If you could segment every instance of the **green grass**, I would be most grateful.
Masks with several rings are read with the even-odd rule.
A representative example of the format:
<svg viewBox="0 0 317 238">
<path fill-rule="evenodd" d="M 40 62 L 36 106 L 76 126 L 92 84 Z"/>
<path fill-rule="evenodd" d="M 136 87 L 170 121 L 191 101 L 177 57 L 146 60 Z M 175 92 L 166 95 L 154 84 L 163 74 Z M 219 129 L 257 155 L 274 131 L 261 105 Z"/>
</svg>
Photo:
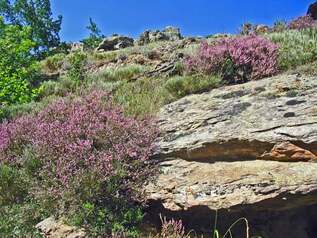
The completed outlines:
<svg viewBox="0 0 317 238">
<path fill-rule="evenodd" d="M 152 115 L 156 113 L 163 105 L 173 100 L 173 98 L 166 89 L 163 85 L 165 80 L 159 79 L 151 79 L 145 78 L 133 83 L 126 82 L 122 82 L 116 89 L 114 93 L 114 97 L 116 102 L 123 106 L 125 112 L 129 115 L 141 116 Z"/>
<path fill-rule="evenodd" d="M 119 81 L 136 79 L 140 76 L 145 72 L 147 68 L 145 66 L 139 65 L 129 65 L 124 67 L 116 68 L 107 68 L 93 75 L 93 81 Z"/>
<path fill-rule="evenodd" d="M 298 73 L 307 76 L 317 76 L 317 61 L 315 61 L 310 63 L 302 65 L 299 66 L 289 70 L 288 73 L 295 74 L 293 73 Z"/>
<path fill-rule="evenodd" d="M 317 29 L 306 29 L 301 31 L 295 30 L 287 30 L 287 31 L 271 33 L 266 35 L 267 37 L 280 46 L 279 61 L 279 68 L 284 71 L 296 67 L 306 64 L 310 63 L 317 60 Z"/>
<path fill-rule="evenodd" d="M 221 78 L 217 77 L 218 76 L 198 75 L 188 75 L 186 76 L 178 76 L 171 78 L 166 82 L 165 87 L 175 98 L 180 98 L 190 94 L 200 93 L 208 91 L 221 85 Z"/>
<path fill-rule="evenodd" d="M 63 64 L 66 57 L 66 55 L 62 53 L 58 54 L 56 54 L 52 56 L 48 57 L 39 64 L 41 64 L 41 68 L 44 73 L 53 73 L 59 71 L 62 67 Z"/>
</svg>

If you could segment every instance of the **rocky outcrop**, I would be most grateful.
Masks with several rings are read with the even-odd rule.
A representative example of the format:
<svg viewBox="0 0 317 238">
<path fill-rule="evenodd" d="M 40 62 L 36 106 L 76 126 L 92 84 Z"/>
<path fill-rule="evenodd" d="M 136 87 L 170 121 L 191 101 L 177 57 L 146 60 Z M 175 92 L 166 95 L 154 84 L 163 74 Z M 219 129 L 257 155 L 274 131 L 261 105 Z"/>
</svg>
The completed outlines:
<svg viewBox="0 0 317 238">
<path fill-rule="evenodd" d="M 317 20 L 317 2 L 314 3 L 310 5 L 308 10 L 307 15 L 309 15 L 315 20 Z"/>
<path fill-rule="evenodd" d="M 102 52 L 105 51 L 110 51 L 117 50 L 133 46 L 134 44 L 134 39 L 129 37 L 117 35 L 113 35 L 113 36 L 105 38 L 96 49 L 96 51 Z"/>
<path fill-rule="evenodd" d="M 160 208 L 159 212 L 178 216 L 193 227 L 203 230 L 204 220 L 210 221 L 210 217 L 214 216 L 214 211 L 222 211 L 228 217 L 246 216 L 254 229 L 252 234 L 278 238 L 316 237 L 313 227 L 317 225 L 317 221 L 312 217 L 307 217 L 304 225 L 294 229 L 290 224 L 303 221 L 298 220 L 305 209 L 312 209 L 317 214 L 317 88 L 317 78 L 309 78 L 296 75 L 283 75 L 243 84 L 223 87 L 204 94 L 188 96 L 163 108 L 160 113 L 159 124 L 162 133 L 157 142 L 157 151 L 154 157 L 159 162 L 161 170 L 154 182 L 150 183 L 146 189 L 150 201 Z M 268 224 L 267 220 L 283 215 L 283 230 L 279 221 Z M 287 229 L 295 231 L 286 237 Z M 205 229 L 212 226 L 212 222 L 207 222 Z M 223 220 L 224 224 L 230 225 L 230 221 Z"/>
<path fill-rule="evenodd" d="M 60 221 L 56 221 L 53 217 L 50 217 L 37 224 L 36 227 L 41 233 L 45 238 L 83 238 L 87 237 L 87 235 L 82 229 L 78 229 L 74 227 L 69 226 Z"/>
<path fill-rule="evenodd" d="M 174 41 L 182 39 L 182 36 L 179 28 L 168 26 L 170 27 L 167 27 L 162 31 L 157 30 L 155 31 L 148 30 L 142 33 L 138 41 L 139 46 L 140 45 L 144 45 L 150 43 L 161 41 Z"/>
<path fill-rule="evenodd" d="M 269 152 L 278 143 L 287 141 L 316 155 L 317 151 L 317 80 L 313 78 L 303 78 L 293 75 L 291 76 L 280 76 L 233 86 L 223 87 L 204 94 L 189 96 L 167 106 L 161 110 L 159 124 L 162 132 L 157 153 L 160 157 L 177 157 L 188 160 L 199 160 L 205 162 L 212 162 L 216 160 L 234 160 L 259 159 L 263 154 Z"/>
<path fill-rule="evenodd" d="M 73 42 L 75 43 L 71 43 L 70 50 L 70 52 L 77 52 L 75 51 L 83 52 L 84 50 L 84 44 L 81 42 Z"/>
</svg>

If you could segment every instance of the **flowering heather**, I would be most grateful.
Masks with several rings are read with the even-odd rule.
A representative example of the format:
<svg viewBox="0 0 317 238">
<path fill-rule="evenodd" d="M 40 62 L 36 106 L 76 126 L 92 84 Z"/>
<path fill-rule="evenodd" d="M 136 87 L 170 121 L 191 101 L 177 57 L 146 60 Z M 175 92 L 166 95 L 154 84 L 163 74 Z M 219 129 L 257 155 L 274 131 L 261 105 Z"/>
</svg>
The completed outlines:
<svg viewBox="0 0 317 238">
<path fill-rule="evenodd" d="M 173 219 L 168 221 L 165 217 L 163 219 L 161 216 L 162 227 L 161 232 L 159 236 L 161 238 L 171 238 L 169 237 L 178 238 L 185 238 L 190 236 L 185 234 L 185 229 L 181 220 L 175 220 Z"/>
<path fill-rule="evenodd" d="M 307 16 L 302 16 L 290 22 L 288 26 L 289 29 L 295 29 L 300 30 L 308 28 L 316 28 L 317 26 L 317 21 L 313 19 L 310 15 L 305 15 Z"/>
<path fill-rule="evenodd" d="M 221 39 L 212 44 L 204 43 L 201 45 L 197 55 L 186 59 L 185 64 L 188 71 L 196 71 L 209 74 L 219 74 L 229 81 L 239 81 L 254 80 L 275 74 L 277 70 L 278 46 L 269 40 L 263 37 L 253 35 L 240 37 Z"/>
<path fill-rule="evenodd" d="M 111 96 L 98 92 L 93 92 L 86 97 L 74 99 L 62 99 L 52 104 L 35 116 L 25 116 L 0 125 L 0 164 L 23 165 L 24 161 L 24 153 L 26 149 L 31 150 L 35 158 L 39 160 L 42 166 L 38 176 L 49 181 L 50 189 L 58 194 L 62 194 L 66 190 L 75 182 L 79 181 L 86 174 L 95 174 L 101 181 L 105 181 L 116 173 L 116 167 L 119 163 L 124 170 L 127 178 L 132 179 L 140 177 L 144 172 L 139 166 L 148 159 L 153 149 L 152 143 L 156 135 L 156 131 L 151 125 L 149 120 L 140 121 L 124 116 L 122 110 L 112 104 Z"/>
</svg>

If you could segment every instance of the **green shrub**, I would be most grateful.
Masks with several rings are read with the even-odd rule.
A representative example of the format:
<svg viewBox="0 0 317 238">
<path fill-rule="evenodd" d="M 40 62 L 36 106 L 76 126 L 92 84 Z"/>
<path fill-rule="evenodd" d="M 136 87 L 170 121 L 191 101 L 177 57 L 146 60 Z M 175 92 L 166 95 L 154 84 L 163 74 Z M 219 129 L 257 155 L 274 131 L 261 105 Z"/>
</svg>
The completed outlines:
<svg viewBox="0 0 317 238">
<path fill-rule="evenodd" d="M 13 25 L 5 24 L 2 18 L 0 16 L 0 117 L 3 116 L 3 107 L 14 104 L 20 104 L 31 101 L 37 92 L 32 89 L 31 83 L 37 71 L 37 64 L 31 52 L 35 44 L 31 39 L 31 29 L 24 27 Z"/>
<path fill-rule="evenodd" d="M 118 56 L 118 52 L 116 51 L 111 51 L 107 52 L 96 52 L 92 53 L 91 58 L 92 56 L 92 60 L 102 61 L 106 61 L 106 62 L 110 61 L 114 61 Z"/>
<path fill-rule="evenodd" d="M 219 86 L 221 82 L 220 78 L 216 76 L 200 75 L 188 75 L 186 76 L 180 76 L 174 77 L 168 80 L 165 85 L 166 89 L 175 97 L 178 98 L 183 97 L 190 94 L 196 93 L 200 93 L 208 91 L 214 88 Z"/>
<path fill-rule="evenodd" d="M 41 201 L 41 203 L 33 199 L 29 190 L 31 183 L 31 172 L 35 170 L 37 166 L 34 160 L 29 160 L 25 164 L 25 169 L 19 169 L 15 167 L 4 165 L 0 165 L 0 237 L 42 237 L 36 232 L 35 225 L 43 219 L 51 215 L 51 204 L 46 203 L 46 201 Z"/>
<path fill-rule="evenodd" d="M 0 165 L 0 182 L 1 180 L 0 187 L 0 206 L 9 205 L 7 204 L 16 203 L 21 203 L 24 199 L 26 196 L 28 192 L 28 184 L 26 180 L 25 182 L 25 176 L 18 170 L 12 167 L 11 167 L 4 165 Z"/>
<path fill-rule="evenodd" d="M 86 77 L 87 76 L 86 73 L 87 55 L 85 53 L 79 52 L 75 52 L 75 53 L 70 55 L 68 58 L 68 60 L 70 64 L 70 68 L 67 73 L 67 76 L 72 80 L 79 83 L 79 82 L 83 81 Z"/>
<path fill-rule="evenodd" d="M 273 31 L 271 32 L 282 32 L 286 30 L 287 30 L 287 22 L 284 20 L 279 20 L 275 22 L 274 23 L 274 24 L 271 30 Z"/>
<path fill-rule="evenodd" d="M 173 98 L 165 88 L 163 87 L 164 81 L 156 79 L 150 79 L 146 78 L 132 83 L 123 82 L 115 89 L 114 98 L 116 101 L 124 107 L 126 113 L 130 115 L 143 116 L 156 113 L 159 109 L 164 104 L 173 100 Z"/>
<path fill-rule="evenodd" d="M 105 36 L 101 34 L 101 30 L 99 29 L 97 25 L 92 19 L 93 18 L 89 18 L 89 24 L 86 28 L 90 31 L 90 33 L 89 37 L 86 38 L 81 41 L 84 45 L 84 48 L 88 50 L 92 50 L 96 48 L 102 41 L 104 37 Z"/>
<path fill-rule="evenodd" d="M 136 78 L 142 74 L 145 70 L 145 67 L 140 65 L 128 65 L 130 66 L 126 66 L 114 69 L 115 68 L 107 68 L 93 76 L 94 80 L 109 81 L 119 81 L 128 80 L 128 81 Z"/>
<path fill-rule="evenodd" d="M 281 70 L 285 70 L 293 68 L 297 66 L 303 65 L 317 60 L 317 28 L 312 29 L 294 30 L 290 30 L 268 34 L 267 37 L 280 46 L 279 55 L 279 67 Z"/>
<path fill-rule="evenodd" d="M 68 77 L 61 77 L 56 81 L 49 81 L 43 82 L 39 91 L 39 97 L 42 98 L 52 96 L 52 95 L 57 96 L 68 96 L 66 95 L 72 92 L 75 92 L 77 87 L 77 81 L 75 81 Z"/>
<path fill-rule="evenodd" d="M 49 216 L 48 209 L 41 208 L 39 204 L 31 200 L 21 204 L 15 204 L 8 206 L 4 206 L 0 207 L 0 237 L 26 237 L 39 238 L 43 237 L 39 233 L 35 227 L 36 224 Z"/>
<path fill-rule="evenodd" d="M 59 71 L 62 67 L 63 64 L 66 57 L 66 54 L 62 53 L 58 54 L 56 54 L 52 56 L 46 58 L 46 59 L 41 62 L 42 70 L 43 71 L 46 73 L 51 73 Z"/>
</svg>

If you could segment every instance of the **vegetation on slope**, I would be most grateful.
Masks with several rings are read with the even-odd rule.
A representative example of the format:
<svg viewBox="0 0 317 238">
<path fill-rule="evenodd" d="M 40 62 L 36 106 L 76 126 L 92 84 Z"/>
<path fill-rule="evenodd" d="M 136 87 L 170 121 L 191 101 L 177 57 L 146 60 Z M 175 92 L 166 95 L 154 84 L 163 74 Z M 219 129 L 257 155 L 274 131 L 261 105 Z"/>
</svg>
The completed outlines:
<svg viewBox="0 0 317 238">
<path fill-rule="evenodd" d="M 7 22 L 0 18 L 0 118 L 3 122 L 0 126 L 0 236 L 35 237 L 39 235 L 33 226 L 39 221 L 52 215 L 66 218 L 69 223 L 86 228 L 91 236 L 98 236 L 124 233 L 129 237 L 139 237 L 139 226 L 143 218 L 143 195 L 139 189 L 151 175 L 154 167 L 149 163 L 153 141 L 157 133 L 153 126 L 154 121 L 150 118 L 157 113 L 160 107 L 177 99 L 193 93 L 201 93 L 226 84 L 242 83 L 251 80 L 256 80 L 298 67 L 298 72 L 309 74 L 316 74 L 317 38 L 316 22 L 307 17 L 298 19 L 288 25 L 277 24 L 268 32 L 254 32 L 244 31 L 243 35 L 208 39 L 208 43 L 193 43 L 177 48 L 181 43 L 162 42 L 128 48 L 116 51 L 100 53 L 90 51 L 53 54 L 37 64 L 36 59 L 40 56 L 52 54 L 50 46 L 60 46 L 58 34 L 60 23 L 48 17 L 48 22 L 43 22 L 43 17 L 37 15 L 41 20 L 37 26 L 34 20 L 23 26 L 18 22 Z M 161 63 L 168 61 L 175 53 L 185 55 L 175 63 L 175 70 L 169 74 L 152 75 L 148 73 Z M 179 222 L 165 221 L 160 237 L 186 237 L 184 229 Z M 84 40 L 86 50 L 94 48 L 103 36 L 91 19 L 89 28 L 91 32 L 90 37 Z M 43 37 L 43 32 L 48 32 L 55 37 L 50 40 Z M 45 16 L 50 16 L 49 7 Z M 6 16 L 0 7 L 0 14 Z M 56 76 L 49 80 L 48 76 Z"/>
</svg>

